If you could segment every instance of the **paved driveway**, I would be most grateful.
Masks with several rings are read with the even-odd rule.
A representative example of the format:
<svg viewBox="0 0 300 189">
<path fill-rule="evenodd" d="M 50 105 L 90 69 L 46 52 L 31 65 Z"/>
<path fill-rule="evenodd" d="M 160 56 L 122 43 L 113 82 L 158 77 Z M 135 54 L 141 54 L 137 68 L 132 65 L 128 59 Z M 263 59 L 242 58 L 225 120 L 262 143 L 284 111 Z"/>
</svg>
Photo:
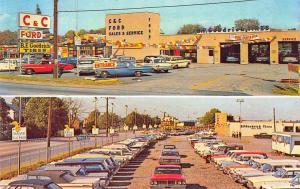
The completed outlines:
<svg viewBox="0 0 300 189">
<path fill-rule="evenodd" d="M 70 87 L 58 87 L 54 86 L 50 87 L 42 85 L 34 85 L 30 84 L 26 85 L 9 83 L 1 81 L 0 95 L 7 94 L 15 95 L 22 94 L 30 95 L 45 94 L 55 94 L 66 95 L 70 94 L 83 95 L 152 95 L 220 95 L 224 96 L 241 95 L 273 95 L 272 88 L 282 79 L 288 77 L 287 65 L 271 65 L 251 64 L 247 65 L 227 64 L 220 64 L 216 65 L 206 64 L 193 64 L 190 68 L 173 70 L 168 73 L 152 73 L 141 78 L 127 77 L 120 78 L 123 84 L 119 84 L 107 86 L 101 86 L 92 88 Z M 66 73 L 61 77 L 66 77 L 70 78 L 77 77 L 74 73 Z M 47 77 L 51 77 L 50 74 L 40 74 L 37 76 Z M 82 76 L 85 77 L 94 77 L 92 76 Z"/>
</svg>

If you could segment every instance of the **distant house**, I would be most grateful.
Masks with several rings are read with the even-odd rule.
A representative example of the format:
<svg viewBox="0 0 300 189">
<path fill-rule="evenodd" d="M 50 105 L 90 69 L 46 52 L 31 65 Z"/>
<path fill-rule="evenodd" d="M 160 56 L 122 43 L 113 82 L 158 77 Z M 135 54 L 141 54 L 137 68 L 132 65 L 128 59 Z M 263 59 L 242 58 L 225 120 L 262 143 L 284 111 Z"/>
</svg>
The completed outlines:
<svg viewBox="0 0 300 189">
<path fill-rule="evenodd" d="M 13 104 L 7 104 L 7 105 L 9 108 L 9 115 L 8 116 L 13 120 L 18 120 L 19 112 L 19 107 Z"/>
</svg>

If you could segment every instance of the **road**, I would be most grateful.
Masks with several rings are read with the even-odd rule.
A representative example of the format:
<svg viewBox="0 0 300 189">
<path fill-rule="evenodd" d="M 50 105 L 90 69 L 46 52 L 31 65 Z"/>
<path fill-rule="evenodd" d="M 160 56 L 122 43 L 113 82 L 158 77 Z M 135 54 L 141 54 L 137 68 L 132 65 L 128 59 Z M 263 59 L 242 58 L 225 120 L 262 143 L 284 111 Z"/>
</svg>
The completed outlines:
<svg viewBox="0 0 300 189">
<path fill-rule="evenodd" d="M 246 65 L 224 64 L 212 65 L 214 64 L 192 64 L 190 68 L 173 70 L 168 73 L 154 73 L 144 76 L 139 79 L 131 77 L 126 77 L 120 78 L 121 84 L 108 85 L 90 88 L 84 87 L 67 87 L 29 84 L 19 84 L 1 81 L 0 95 L 87 95 L 170 95 L 217 95 L 230 96 L 253 95 L 274 95 L 272 92 L 274 85 L 279 84 L 280 80 L 288 77 L 287 65 L 270 65 L 252 64 Z M 67 73 L 62 76 L 70 78 L 76 77 L 73 73 Z M 38 76 L 51 77 L 49 74 L 38 75 Z"/>
<path fill-rule="evenodd" d="M 126 166 L 119 171 L 114 177 L 110 183 L 108 188 L 129 189 L 149 189 L 150 183 L 150 178 L 155 168 L 158 164 L 158 159 L 164 144 L 175 144 L 182 158 L 182 165 L 185 176 L 187 180 L 187 189 L 244 189 L 244 187 L 236 183 L 231 179 L 220 171 L 219 171 L 211 164 L 206 164 L 205 161 L 196 154 L 191 146 L 187 141 L 185 136 L 174 136 L 176 137 L 171 137 L 166 140 L 160 141 L 151 148 L 145 151 L 139 157 L 132 161 Z"/>
</svg>

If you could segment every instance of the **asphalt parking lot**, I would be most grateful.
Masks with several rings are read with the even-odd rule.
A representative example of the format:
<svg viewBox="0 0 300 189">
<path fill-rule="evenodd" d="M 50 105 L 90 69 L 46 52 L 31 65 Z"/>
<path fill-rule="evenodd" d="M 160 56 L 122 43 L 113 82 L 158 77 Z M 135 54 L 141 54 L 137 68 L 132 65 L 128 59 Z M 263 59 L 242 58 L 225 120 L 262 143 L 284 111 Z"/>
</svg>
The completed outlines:
<svg viewBox="0 0 300 189">
<path fill-rule="evenodd" d="M 130 189 L 148 189 L 150 186 L 150 178 L 156 166 L 159 165 L 158 160 L 162 149 L 164 144 L 175 144 L 181 156 L 182 162 L 183 171 L 185 176 L 187 180 L 187 189 L 240 189 L 244 188 L 244 187 L 236 183 L 231 179 L 218 170 L 211 164 L 206 164 L 205 161 L 196 154 L 191 146 L 188 142 L 185 136 L 174 136 L 164 140 L 160 141 L 150 148 L 145 150 L 139 157 L 132 161 L 126 166 L 120 169 L 118 174 L 115 175 L 110 184 L 107 188 Z"/>
<path fill-rule="evenodd" d="M 117 84 L 106 86 L 101 86 L 90 89 L 82 89 L 82 87 L 62 87 L 50 86 L 45 88 L 45 85 L 22 84 L 10 83 L 2 81 L 0 82 L 2 86 L 0 90 L 0 94 L 6 95 L 13 94 L 28 94 L 26 95 L 35 94 L 47 94 L 66 95 L 70 94 L 87 95 L 99 94 L 124 95 L 220 95 L 224 96 L 255 95 L 274 95 L 272 92 L 274 85 L 279 85 L 281 79 L 288 78 L 288 74 L 287 65 L 273 65 L 251 64 L 247 65 L 227 64 L 220 64 L 216 65 L 212 64 L 192 64 L 190 68 L 171 70 L 170 73 L 154 73 L 148 74 L 140 78 L 130 77 L 123 77 L 119 78 L 122 84 Z M 74 72 L 64 73 L 62 77 L 65 78 L 73 78 L 77 77 L 74 73 Z M 40 74 L 33 76 L 52 77 L 52 74 Z M 94 77 L 92 76 L 81 76 L 81 78 L 90 77 Z M 6 73 L 8 72 L 1 72 L 0 74 Z"/>
</svg>

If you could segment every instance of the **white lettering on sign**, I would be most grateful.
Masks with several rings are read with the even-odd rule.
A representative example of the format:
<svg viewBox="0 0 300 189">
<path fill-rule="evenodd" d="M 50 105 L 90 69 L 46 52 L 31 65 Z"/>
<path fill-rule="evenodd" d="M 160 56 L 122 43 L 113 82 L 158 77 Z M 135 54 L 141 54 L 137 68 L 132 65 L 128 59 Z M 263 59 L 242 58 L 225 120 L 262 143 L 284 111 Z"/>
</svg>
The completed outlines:
<svg viewBox="0 0 300 189">
<path fill-rule="evenodd" d="M 50 18 L 49 16 L 41 15 L 32 14 L 24 13 L 20 13 L 19 16 L 19 26 L 22 27 L 42 28 L 50 28 Z"/>
<path fill-rule="evenodd" d="M 69 128 L 71 129 L 64 129 L 64 137 L 74 137 L 74 128 Z"/>
<path fill-rule="evenodd" d="M 43 39 L 43 33 L 42 31 L 38 31 L 24 30 L 19 30 L 19 39 Z"/>
</svg>

